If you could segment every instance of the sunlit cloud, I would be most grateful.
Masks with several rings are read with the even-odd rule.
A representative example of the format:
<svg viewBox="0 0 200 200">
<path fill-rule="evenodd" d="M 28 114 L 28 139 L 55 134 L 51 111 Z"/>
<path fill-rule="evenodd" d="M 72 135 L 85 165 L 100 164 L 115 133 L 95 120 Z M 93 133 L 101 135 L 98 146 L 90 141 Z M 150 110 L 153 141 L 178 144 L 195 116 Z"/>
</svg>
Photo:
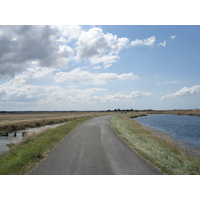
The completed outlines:
<svg viewBox="0 0 200 200">
<path fill-rule="evenodd" d="M 181 82 L 179 81 L 170 81 L 166 82 L 161 82 L 157 83 L 157 85 L 170 84 L 176 84 Z"/>
<path fill-rule="evenodd" d="M 133 91 L 132 93 L 128 94 L 128 95 L 121 92 L 118 93 L 113 95 L 107 95 L 95 97 L 93 97 L 94 100 L 99 102 L 102 103 L 112 103 L 122 101 L 126 102 L 131 101 L 133 101 L 140 98 L 145 98 L 150 96 L 154 93 L 146 92 Z"/>
<path fill-rule="evenodd" d="M 172 35 L 171 34 L 170 39 L 175 39 L 176 37 L 176 35 Z"/>
<path fill-rule="evenodd" d="M 165 47 L 166 45 L 166 41 L 162 42 L 164 43 L 158 43 L 157 46 L 161 46 Z"/>
<path fill-rule="evenodd" d="M 106 84 L 110 82 L 114 82 L 118 81 L 129 80 L 127 79 L 133 80 L 139 78 L 139 76 L 132 74 L 134 73 L 129 73 L 119 74 L 119 75 L 115 73 L 93 73 L 89 71 L 82 70 L 81 68 L 77 68 L 69 72 L 60 72 L 56 73 L 55 77 L 55 81 L 58 82 L 66 82 L 75 84 Z"/>
<path fill-rule="evenodd" d="M 171 93 L 161 97 L 161 100 L 173 99 L 174 98 L 188 96 L 200 94 L 200 85 L 197 85 L 190 88 L 186 87 L 185 87 L 178 91 L 174 93 Z"/>
<path fill-rule="evenodd" d="M 108 33 L 104 34 L 101 28 L 92 28 L 87 31 L 82 33 L 76 43 L 77 47 L 76 46 L 77 54 L 76 59 L 79 60 L 88 59 L 91 63 L 92 64 L 103 63 L 106 69 L 107 68 L 109 67 L 119 58 L 118 53 L 128 44 L 129 40 L 128 38 L 119 38 L 115 35 Z"/>
<path fill-rule="evenodd" d="M 157 37 L 153 36 L 151 37 L 146 39 L 140 40 L 137 39 L 131 42 L 131 46 L 153 46 L 155 44 L 156 38 Z"/>
</svg>

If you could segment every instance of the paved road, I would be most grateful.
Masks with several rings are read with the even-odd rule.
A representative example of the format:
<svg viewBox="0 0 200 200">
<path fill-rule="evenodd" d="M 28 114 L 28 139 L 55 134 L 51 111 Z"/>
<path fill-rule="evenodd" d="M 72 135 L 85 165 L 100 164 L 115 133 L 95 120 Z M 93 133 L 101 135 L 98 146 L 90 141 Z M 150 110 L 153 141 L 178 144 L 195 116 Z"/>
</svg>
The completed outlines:
<svg viewBox="0 0 200 200">
<path fill-rule="evenodd" d="M 46 159 L 39 163 L 35 170 L 30 173 L 32 175 L 157 175 L 161 174 L 156 168 L 152 166 L 145 160 L 140 157 L 129 148 L 125 144 L 116 134 L 109 124 L 109 119 L 113 116 L 104 116 L 102 117 L 97 117 L 89 120 L 82 124 L 73 131 L 57 145 L 57 146 L 49 155 Z"/>
</svg>

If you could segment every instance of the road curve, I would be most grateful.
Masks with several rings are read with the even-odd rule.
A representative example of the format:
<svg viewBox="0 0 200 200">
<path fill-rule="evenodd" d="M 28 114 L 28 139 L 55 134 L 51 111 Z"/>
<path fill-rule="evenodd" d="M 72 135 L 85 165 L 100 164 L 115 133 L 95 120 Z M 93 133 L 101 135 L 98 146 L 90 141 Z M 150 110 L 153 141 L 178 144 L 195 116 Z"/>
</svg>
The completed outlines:
<svg viewBox="0 0 200 200">
<path fill-rule="evenodd" d="M 158 175 L 162 174 L 159 170 L 148 163 L 147 161 L 140 157 L 133 151 L 119 138 L 111 127 L 109 121 L 112 116 L 103 116 L 94 118 L 87 121 L 82 124 L 75 129 L 57 145 L 55 149 L 41 162 L 38 165 L 29 175 Z"/>
</svg>

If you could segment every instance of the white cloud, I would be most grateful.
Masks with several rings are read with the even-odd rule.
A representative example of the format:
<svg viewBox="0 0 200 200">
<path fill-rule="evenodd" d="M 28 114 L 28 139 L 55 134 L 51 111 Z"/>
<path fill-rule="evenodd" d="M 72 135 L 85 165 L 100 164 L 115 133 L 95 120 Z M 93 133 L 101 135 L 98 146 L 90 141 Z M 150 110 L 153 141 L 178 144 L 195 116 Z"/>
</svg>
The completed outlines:
<svg viewBox="0 0 200 200">
<path fill-rule="evenodd" d="M 67 43 L 67 40 L 62 36 L 58 39 L 55 40 L 58 42 L 63 43 Z"/>
<path fill-rule="evenodd" d="M 102 69 L 102 67 L 100 66 L 94 66 L 93 69 Z"/>
<path fill-rule="evenodd" d="M 166 45 L 166 41 L 162 42 L 164 43 L 158 43 L 157 46 L 161 46 L 165 47 Z"/>
<path fill-rule="evenodd" d="M 67 63 L 72 59 L 74 54 L 74 50 L 70 47 L 65 45 L 59 45 L 58 52 L 58 53 L 55 59 L 56 62 L 55 67 L 59 66 L 61 67 L 66 66 Z"/>
<path fill-rule="evenodd" d="M 103 55 L 102 57 L 94 56 L 90 58 L 89 57 L 90 62 L 94 65 L 95 64 L 103 63 L 104 64 L 104 68 L 106 69 L 110 67 L 112 64 L 112 63 L 116 62 L 117 59 L 119 59 L 119 56 L 115 55 Z"/>
<path fill-rule="evenodd" d="M 55 81 L 58 82 L 63 82 L 87 84 L 105 84 L 109 82 L 132 79 L 132 80 L 138 78 L 138 76 L 133 74 L 134 73 L 121 74 L 119 75 L 115 73 L 92 73 L 88 71 L 82 70 L 81 68 L 77 68 L 69 72 L 58 72 L 55 77 Z"/>
<path fill-rule="evenodd" d="M 180 83 L 180 81 L 170 81 L 166 82 L 161 82 L 157 83 L 157 85 L 168 84 L 173 84 Z"/>
<path fill-rule="evenodd" d="M 170 39 L 175 39 L 176 37 L 176 35 L 172 35 L 171 34 Z"/>
<path fill-rule="evenodd" d="M 129 42 L 128 38 L 117 38 L 117 36 L 110 33 L 108 33 L 104 34 L 101 28 L 92 28 L 87 31 L 88 32 L 83 32 L 80 36 L 76 44 L 77 46 L 76 51 L 77 49 L 77 60 L 88 59 L 89 59 L 92 64 L 95 64 L 103 62 L 106 68 L 111 66 L 113 62 L 116 62 L 116 59 L 119 58 L 117 55 L 128 43 Z"/>
<path fill-rule="evenodd" d="M 108 89 L 102 88 L 95 88 L 79 89 L 75 87 L 63 88 L 59 86 L 34 85 L 32 85 L 25 80 L 29 77 L 33 76 L 27 72 L 26 75 L 21 75 L 21 79 L 19 76 L 15 76 L 15 78 L 5 83 L 0 86 L 0 95 L 1 105 L 24 106 L 29 106 L 32 108 L 35 106 L 52 105 L 52 109 L 54 105 L 61 105 L 70 104 L 75 105 L 79 104 L 106 103 L 110 103 L 124 101 L 122 102 L 132 101 L 136 99 L 141 98 L 149 97 L 153 93 L 135 91 L 129 94 L 125 94 L 121 92 L 111 95 L 105 95 L 104 92 L 109 93 Z M 128 79 L 126 78 L 133 75 L 131 74 L 124 74 L 118 75 L 109 73 L 111 74 L 104 74 L 105 78 L 103 75 L 99 75 L 102 82 L 105 81 L 110 81 L 116 78 L 120 80 Z"/>
<path fill-rule="evenodd" d="M 29 83 L 35 80 L 40 79 L 51 77 L 53 71 L 55 71 L 55 69 L 53 68 L 44 68 L 36 66 L 35 65 L 34 67 L 35 63 L 32 63 L 33 66 L 26 69 L 26 70 L 19 74 L 15 75 L 16 76 L 4 85 L 10 88 L 10 86 L 17 87 L 23 87 L 23 84 L 28 83 Z"/>
<path fill-rule="evenodd" d="M 153 94 L 149 92 L 145 92 L 133 91 L 132 93 L 127 95 L 121 92 L 117 93 L 118 94 L 111 95 L 97 96 L 99 97 L 95 96 L 93 98 L 94 100 L 99 102 L 102 103 L 112 103 L 121 101 L 125 101 L 126 102 L 135 100 L 135 99 L 148 97 L 152 95 Z"/>
<path fill-rule="evenodd" d="M 68 46 L 64 45 L 59 45 L 59 49 L 58 53 L 61 54 L 65 55 L 67 57 L 72 56 L 74 52 L 72 48 Z"/>
<path fill-rule="evenodd" d="M 146 39 L 140 40 L 137 39 L 131 42 L 131 46 L 153 46 L 156 40 L 156 37 L 154 36 L 151 37 Z"/>
<path fill-rule="evenodd" d="M 51 73 L 56 69 L 48 68 L 42 68 L 34 66 L 26 69 L 23 73 L 15 75 L 15 77 L 9 81 L 4 83 L 0 87 L 0 93 L 4 92 L 2 97 L 1 95 L 1 101 L 4 102 L 22 102 L 20 103 L 27 102 L 33 102 L 38 98 L 43 98 L 45 94 L 46 86 L 30 85 L 30 83 L 34 81 L 34 80 L 46 78 L 51 76 Z"/>
<path fill-rule="evenodd" d="M 178 91 L 174 93 L 171 93 L 161 97 L 161 100 L 165 100 L 174 98 L 187 96 L 200 94 L 200 85 L 198 85 L 191 87 L 192 88 L 185 87 Z"/>
<path fill-rule="evenodd" d="M 81 27 L 82 26 L 74 25 L 66 25 L 68 26 L 64 25 L 58 25 L 60 26 L 55 26 L 59 31 L 62 36 L 61 35 L 60 40 L 63 40 L 69 42 L 73 40 L 74 39 L 78 39 L 81 34 L 85 32 Z M 68 39 L 65 39 L 66 38 Z"/>
<path fill-rule="evenodd" d="M 33 79 L 34 78 L 38 78 L 37 74 L 36 77 L 32 77 L 33 73 L 29 71 L 25 74 L 17 75 L 11 80 L 5 83 L 0 86 L 0 101 L 3 106 L 3 104 L 12 105 L 30 105 L 28 106 L 47 105 L 55 105 L 59 104 L 63 105 L 67 102 L 76 103 L 87 102 L 91 100 L 93 94 L 97 94 L 108 90 L 103 88 L 98 88 L 78 89 L 73 87 L 68 89 L 58 86 L 36 85 L 32 85 L 28 79 L 29 78 Z M 45 75 L 45 73 L 42 74 Z"/>
</svg>

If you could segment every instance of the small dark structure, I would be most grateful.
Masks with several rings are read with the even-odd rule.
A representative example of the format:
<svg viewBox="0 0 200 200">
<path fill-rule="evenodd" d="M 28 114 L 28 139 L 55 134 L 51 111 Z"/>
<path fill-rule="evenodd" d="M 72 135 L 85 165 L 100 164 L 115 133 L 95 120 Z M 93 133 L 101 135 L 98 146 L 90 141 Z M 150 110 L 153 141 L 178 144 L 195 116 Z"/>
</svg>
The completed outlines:
<svg viewBox="0 0 200 200">
<path fill-rule="evenodd" d="M 4 132 L 0 132 L 0 136 L 8 136 L 8 133 Z"/>
</svg>

